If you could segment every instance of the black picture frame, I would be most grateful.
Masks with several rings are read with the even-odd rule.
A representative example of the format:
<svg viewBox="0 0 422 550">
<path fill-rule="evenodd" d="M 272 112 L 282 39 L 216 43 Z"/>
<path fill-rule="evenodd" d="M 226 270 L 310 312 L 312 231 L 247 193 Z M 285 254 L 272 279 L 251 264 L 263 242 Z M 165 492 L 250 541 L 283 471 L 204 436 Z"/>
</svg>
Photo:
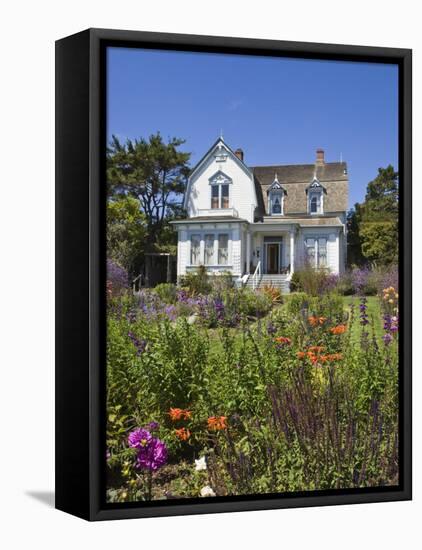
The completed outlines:
<svg viewBox="0 0 422 550">
<path fill-rule="evenodd" d="M 89 29 L 56 42 L 56 508 L 88 520 L 100 520 L 314 506 L 408 500 L 412 498 L 411 307 L 411 269 L 412 53 L 410 49 L 403 49 L 173 34 L 99 29 Z M 399 85 L 400 269 L 400 296 L 401 318 L 399 391 L 400 395 L 400 486 L 278 495 L 258 495 L 252 498 L 237 497 L 128 504 L 105 504 L 105 459 L 105 253 L 105 157 L 106 135 L 105 98 L 105 50 L 108 46 L 303 58 L 397 64 L 399 69 Z"/>
</svg>

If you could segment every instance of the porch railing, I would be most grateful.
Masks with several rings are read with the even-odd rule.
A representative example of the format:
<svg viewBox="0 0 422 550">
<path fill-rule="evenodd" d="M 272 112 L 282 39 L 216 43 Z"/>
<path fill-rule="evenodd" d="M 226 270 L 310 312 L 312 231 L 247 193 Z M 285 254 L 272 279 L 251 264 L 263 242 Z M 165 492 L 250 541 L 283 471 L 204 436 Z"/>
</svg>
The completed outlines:
<svg viewBox="0 0 422 550">
<path fill-rule="evenodd" d="M 255 290 L 259 284 L 261 277 L 261 261 L 259 261 L 253 274 L 252 279 L 252 286 L 253 290 Z"/>
</svg>

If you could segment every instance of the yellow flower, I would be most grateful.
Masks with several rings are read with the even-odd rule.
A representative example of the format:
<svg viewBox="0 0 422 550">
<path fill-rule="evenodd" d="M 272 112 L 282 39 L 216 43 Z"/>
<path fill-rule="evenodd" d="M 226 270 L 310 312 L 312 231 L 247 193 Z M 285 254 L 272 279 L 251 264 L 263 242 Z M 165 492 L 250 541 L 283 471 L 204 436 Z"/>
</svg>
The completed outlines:
<svg viewBox="0 0 422 550">
<path fill-rule="evenodd" d="M 389 303 L 392 304 L 394 303 L 394 300 L 393 299 L 389 299 Z"/>
</svg>

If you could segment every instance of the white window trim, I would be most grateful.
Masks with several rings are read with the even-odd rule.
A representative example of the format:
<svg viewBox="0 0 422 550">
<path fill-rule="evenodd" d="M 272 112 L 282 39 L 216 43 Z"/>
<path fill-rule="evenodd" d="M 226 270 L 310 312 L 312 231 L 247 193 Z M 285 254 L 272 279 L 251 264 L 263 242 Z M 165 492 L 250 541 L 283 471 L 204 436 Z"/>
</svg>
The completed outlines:
<svg viewBox="0 0 422 550">
<path fill-rule="evenodd" d="M 232 229 L 219 230 L 211 229 L 209 230 L 194 231 L 190 232 L 188 240 L 189 244 L 189 252 L 188 256 L 189 260 L 187 267 L 197 267 L 201 264 L 207 268 L 232 268 Z M 228 235 L 228 259 L 227 264 L 218 264 L 218 243 L 220 234 Z M 191 248 L 192 244 L 191 237 L 194 235 L 200 235 L 200 258 L 198 264 L 191 264 Z M 214 237 L 213 263 L 207 264 L 205 262 L 205 235 L 211 235 L 211 233 Z"/>
<path fill-rule="evenodd" d="M 210 199 L 209 197 L 210 210 L 226 210 L 232 208 L 232 194 L 230 188 L 232 181 L 227 175 L 220 171 L 215 174 L 209 179 L 210 189 Z M 224 208 L 222 206 L 222 185 L 228 185 L 228 192 L 229 190 L 228 199 L 228 206 Z M 218 186 L 218 207 L 213 209 L 212 205 L 212 190 L 214 186 Z M 221 177 L 225 178 L 221 181 Z M 217 181 L 219 178 L 220 175 L 220 181 Z"/>
<path fill-rule="evenodd" d="M 269 193 L 269 212 L 270 216 L 284 216 L 284 192 L 281 190 L 271 190 Z M 281 211 L 280 213 L 273 213 L 273 198 L 274 196 L 278 196 L 280 197 Z"/>
<path fill-rule="evenodd" d="M 320 215 L 324 213 L 324 194 L 322 189 L 313 189 L 308 191 L 308 213 L 311 215 Z M 320 205 L 320 210 L 316 212 L 312 212 L 311 209 L 311 201 L 313 196 L 316 196 L 319 195 Z"/>
</svg>

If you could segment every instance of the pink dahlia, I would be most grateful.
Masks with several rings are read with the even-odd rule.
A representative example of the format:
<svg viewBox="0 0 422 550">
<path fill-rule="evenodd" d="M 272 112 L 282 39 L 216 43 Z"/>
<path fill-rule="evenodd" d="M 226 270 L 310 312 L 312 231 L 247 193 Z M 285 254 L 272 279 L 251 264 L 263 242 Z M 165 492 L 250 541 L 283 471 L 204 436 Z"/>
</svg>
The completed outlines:
<svg viewBox="0 0 422 550">
<path fill-rule="evenodd" d="M 146 446 L 141 446 L 138 450 L 136 466 L 138 468 L 147 469 L 152 471 L 156 471 L 166 463 L 167 459 L 167 449 L 164 442 L 156 438 L 152 438 Z"/>
<path fill-rule="evenodd" d="M 143 428 L 137 428 L 131 432 L 128 437 L 128 442 L 130 447 L 139 449 L 148 446 L 152 439 L 152 436 L 149 431 Z"/>
</svg>

